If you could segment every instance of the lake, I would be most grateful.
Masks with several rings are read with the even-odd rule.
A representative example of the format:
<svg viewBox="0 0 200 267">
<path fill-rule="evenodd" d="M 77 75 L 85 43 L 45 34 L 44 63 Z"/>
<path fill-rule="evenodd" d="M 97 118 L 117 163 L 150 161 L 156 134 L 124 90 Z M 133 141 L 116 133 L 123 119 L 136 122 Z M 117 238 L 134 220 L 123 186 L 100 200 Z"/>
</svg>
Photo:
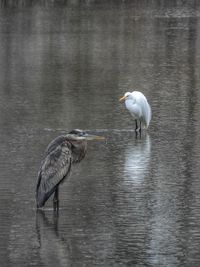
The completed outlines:
<svg viewBox="0 0 200 267">
<path fill-rule="evenodd" d="M 200 3 L 196 1 L 148 1 L 144 0 L 122 1 L 94 1 L 90 0 L 52 1 L 2 1 L 0 11 L 0 162 L 1 166 L 0 189 L 0 265 L 4 267 L 11 266 L 19 267 L 30 266 L 50 267 L 75 266 L 150 266 L 154 267 L 167 266 L 200 266 L 200 113 Z M 60 187 L 60 209 L 58 217 L 53 212 L 51 198 L 46 204 L 44 209 L 36 213 L 35 198 L 35 190 L 38 170 L 46 147 L 52 139 L 75 128 L 83 129 L 88 132 L 105 136 L 106 141 L 89 143 L 86 157 L 79 165 L 75 166 L 70 178 Z M 123 104 L 118 101 L 125 92 L 138 90 L 144 93 L 152 107 L 152 119 L 149 129 L 136 136 L 134 129 L 134 121 Z"/>
</svg>

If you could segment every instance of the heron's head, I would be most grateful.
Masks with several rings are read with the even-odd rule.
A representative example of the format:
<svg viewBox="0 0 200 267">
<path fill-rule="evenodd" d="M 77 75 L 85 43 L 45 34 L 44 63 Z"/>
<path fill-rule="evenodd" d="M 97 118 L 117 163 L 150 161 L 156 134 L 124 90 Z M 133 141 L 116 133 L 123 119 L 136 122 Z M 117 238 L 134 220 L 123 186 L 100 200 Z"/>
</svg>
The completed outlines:
<svg viewBox="0 0 200 267">
<path fill-rule="evenodd" d="M 70 140 L 75 141 L 84 141 L 84 140 L 88 141 L 93 140 L 102 140 L 106 139 L 102 136 L 92 135 L 85 132 L 79 129 L 75 129 L 71 131 L 67 134 L 67 138 Z"/>
<path fill-rule="evenodd" d="M 125 101 L 127 99 L 131 96 L 131 93 L 130 92 L 126 92 L 123 97 L 122 96 L 119 100 L 121 103 L 121 101 Z"/>
</svg>

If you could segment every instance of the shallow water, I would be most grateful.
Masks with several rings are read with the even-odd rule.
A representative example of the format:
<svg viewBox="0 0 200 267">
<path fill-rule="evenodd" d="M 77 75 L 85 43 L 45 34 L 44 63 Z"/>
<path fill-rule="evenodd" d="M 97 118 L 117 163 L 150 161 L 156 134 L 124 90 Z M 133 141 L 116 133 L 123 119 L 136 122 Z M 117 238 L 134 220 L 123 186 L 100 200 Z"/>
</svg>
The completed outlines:
<svg viewBox="0 0 200 267">
<path fill-rule="evenodd" d="M 200 181 L 199 177 L 200 169 L 200 125 L 199 121 L 200 113 L 200 29 L 200 4 L 194 1 L 184 4 L 180 1 L 107 1 L 74 1 L 1 1 L 0 18 L 0 162 L 1 166 L 0 189 L 0 266 L 191 266 L 200 266 Z M 35 188 L 37 173 L 45 148 L 53 138 L 74 128 L 79 128 L 106 136 L 106 142 L 91 142 L 88 146 L 87 156 L 63 185 L 60 194 L 60 211 L 57 217 L 53 212 L 50 200 L 44 210 L 37 213 L 35 209 Z M 123 105 L 117 101 L 124 93 L 134 89 L 142 91 L 147 97 L 151 105 L 153 116 L 148 132 L 136 137 L 134 131 L 134 122 Z"/>
</svg>

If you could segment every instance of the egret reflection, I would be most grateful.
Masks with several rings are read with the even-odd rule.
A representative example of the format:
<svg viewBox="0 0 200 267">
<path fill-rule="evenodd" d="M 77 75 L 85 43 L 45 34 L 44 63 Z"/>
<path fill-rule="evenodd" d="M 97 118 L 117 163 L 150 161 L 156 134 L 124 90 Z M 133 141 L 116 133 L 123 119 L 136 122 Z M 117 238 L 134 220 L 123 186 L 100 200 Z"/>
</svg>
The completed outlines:
<svg viewBox="0 0 200 267">
<path fill-rule="evenodd" d="M 148 170 L 151 152 L 151 141 L 149 135 L 147 134 L 145 139 L 141 139 L 131 140 L 127 145 L 125 152 L 124 174 L 128 177 L 128 180 L 133 182 L 134 183 L 138 184 L 142 183 Z"/>
</svg>

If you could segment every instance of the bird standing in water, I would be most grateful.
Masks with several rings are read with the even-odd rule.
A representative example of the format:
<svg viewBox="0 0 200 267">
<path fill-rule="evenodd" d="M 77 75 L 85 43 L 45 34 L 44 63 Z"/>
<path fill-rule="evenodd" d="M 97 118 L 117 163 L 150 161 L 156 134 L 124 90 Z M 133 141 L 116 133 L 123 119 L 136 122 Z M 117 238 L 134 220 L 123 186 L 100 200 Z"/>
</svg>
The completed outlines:
<svg viewBox="0 0 200 267">
<path fill-rule="evenodd" d="M 101 140 L 105 139 L 104 137 L 93 135 L 88 134 L 81 130 L 75 129 L 65 135 L 60 136 L 54 139 L 49 145 L 46 150 L 45 157 L 41 165 L 38 175 L 36 190 L 36 198 L 37 208 L 43 207 L 45 203 L 54 192 L 53 204 L 54 210 L 59 210 L 59 187 L 62 182 L 70 175 L 70 171 L 73 164 L 80 162 L 85 156 L 87 148 L 87 141 L 92 140 Z"/>
<path fill-rule="evenodd" d="M 125 93 L 124 96 L 119 99 L 119 101 L 121 101 L 125 100 L 125 105 L 126 107 L 134 118 L 135 118 L 135 126 L 136 124 L 135 131 L 141 132 L 141 125 L 143 123 L 147 129 L 151 120 L 151 108 L 145 96 L 141 92 L 137 91 L 133 91 L 132 93 L 128 92 Z M 139 120 L 139 124 L 138 126 L 138 122 Z"/>
</svg>

